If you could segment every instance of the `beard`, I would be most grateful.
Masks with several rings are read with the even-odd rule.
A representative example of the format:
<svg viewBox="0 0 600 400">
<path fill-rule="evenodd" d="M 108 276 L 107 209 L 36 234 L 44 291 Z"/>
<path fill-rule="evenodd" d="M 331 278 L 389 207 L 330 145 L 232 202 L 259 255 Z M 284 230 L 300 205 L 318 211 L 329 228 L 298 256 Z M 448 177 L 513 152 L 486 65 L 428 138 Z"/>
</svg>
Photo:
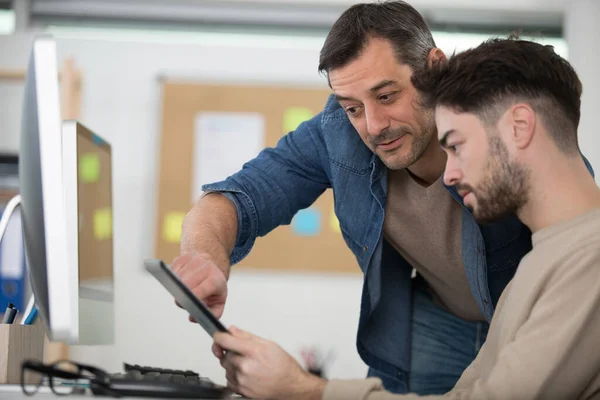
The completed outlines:
<svg viewBox="0 0 600 400">
<path fill-rule="evenodd" d="M 409 126 L 404 126 L 393 129 L 389 129 L 378 136 L 369 138 L 369 142 L 371 149 L 376 149 L 379 144 L 393 141 L 405 135 L 410 135 L 412 139 L 410 143 L 410 149 L 405 150 L 403 145 L 388 154 L 377 154 L 386 167 L 391 170 L 397 170 L 409 167 L 417 161 L 423 154 L 431 142 L 431 140 L 436 134 L 436 128 L 435 121 L 432 114 L 426 110 L 418 121 L 417 130 L 413 129 Z"/>
<path fill-rule="evenodd" d="M 514 161 L 510 160 L 507 148 L 498 136 L 491 136 L 489 140 L 489 149 L 488 160 L 485 167 L 483 180 L 476 188 L 466 184 L 456 184 L 457 190 L 472 192 L 476 200 L 476 204 L 473 209 L 473 215 L 478 222 L 485 223 L 493 222 L 515 213 L 527 203 L 529 191 L 529 172 L 526 168 Z"/>
</svg>

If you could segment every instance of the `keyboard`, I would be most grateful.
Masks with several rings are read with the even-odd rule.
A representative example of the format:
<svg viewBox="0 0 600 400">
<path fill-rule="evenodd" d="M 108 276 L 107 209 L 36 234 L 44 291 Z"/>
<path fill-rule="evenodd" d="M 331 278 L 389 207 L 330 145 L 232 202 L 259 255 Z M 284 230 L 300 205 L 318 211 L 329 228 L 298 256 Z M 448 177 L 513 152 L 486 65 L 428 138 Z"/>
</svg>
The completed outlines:
<svg viewBox="0 0 600 400">
<path fill-rule="evenodd" d="M 150 397 L 192 399 L 216 399 L 229 398 L 232 392 L 224 386 L 219 385 L 193 371 L 158 368 L 154 367 L 135 365 L 124 363 L 124 372 L 110 374 L 110 389 L 124 396 L 135 397 Z M 97 384 L 91 384 L 90 389 L 96 396 L 105 394 L 104 388 Z"/>
</svg>

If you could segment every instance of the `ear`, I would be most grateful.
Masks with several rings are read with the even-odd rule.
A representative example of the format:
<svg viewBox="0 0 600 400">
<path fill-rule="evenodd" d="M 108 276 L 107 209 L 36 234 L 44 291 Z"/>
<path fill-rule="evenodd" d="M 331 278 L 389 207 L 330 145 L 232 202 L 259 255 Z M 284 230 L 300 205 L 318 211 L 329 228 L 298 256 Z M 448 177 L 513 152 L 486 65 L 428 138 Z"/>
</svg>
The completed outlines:
<svg viewBox="0 0 600 400">
<path fill-rule="evenodd" d="M 434 49 L 431 49 L 427 57 L 427 61 L 428 67 L 430 67 L 435 64 L 437 64 L 441 62 L 446 62 L 447 58 L 445 54 L 441 49 L 437 48 L 432 48 Z"/>
<path fill-rule="evenodd" d="M 511 139 L 517 148 L 522 149 L 526 148 L 531 142 L 535 133 L 536 127 L 536 115 L 532 108 L 527 104 L 520 103 L 513 106 L 510 111 L 510 121 L 512 126 Z"/>
</svg>

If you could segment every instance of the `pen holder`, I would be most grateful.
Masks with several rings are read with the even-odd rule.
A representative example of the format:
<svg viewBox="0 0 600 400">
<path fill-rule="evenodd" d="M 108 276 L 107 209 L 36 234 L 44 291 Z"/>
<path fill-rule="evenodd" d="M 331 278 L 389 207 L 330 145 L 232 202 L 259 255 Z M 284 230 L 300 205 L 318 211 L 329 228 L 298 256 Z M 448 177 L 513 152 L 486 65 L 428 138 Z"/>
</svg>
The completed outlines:
<svg viewBox="0 0 600 400">
<path fill-rule="evenodd" d="M 20 384 L 21 374 L 21 365 L 23 360 L 30 359 L 36 359 L 42 361 L 44 354 L 44 344 L 45 332 L 43 324 L 26 325 L 16 324 L 0 324 L 0 384 Z M 38 382 L 24 382 L 28 384 L 34 384 Z"/>
</svg>

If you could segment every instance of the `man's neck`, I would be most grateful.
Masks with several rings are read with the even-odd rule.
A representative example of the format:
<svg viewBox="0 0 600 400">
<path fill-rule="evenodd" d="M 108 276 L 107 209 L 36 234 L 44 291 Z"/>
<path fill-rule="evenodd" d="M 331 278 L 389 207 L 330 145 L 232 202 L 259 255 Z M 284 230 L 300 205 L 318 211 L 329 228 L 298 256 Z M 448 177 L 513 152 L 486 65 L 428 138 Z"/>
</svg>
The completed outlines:
<svg viewBox="0 0 600 400">
<path fill-rule="evenodd" d="M 406 169 L 413 179 L 422 186 L 427 187 L 431 185 L 438 180 L 443 173 L 445 166 L 447 157 L 445 153 L 440 147 L 437 138 L 431 140 L 426 150 L 416 162 Z"/>
<path fill-rule="evenodd" d="M 594 181 L 581 158 L 569 158 L 564 162 L 550 162 L 538 171 L 533 171 L 531 178 L 531 185 L 528 203 L 518 211 L 518 216 L 530 229 L 534 233 L 542 229 L 577 217 L 600 207 L 600 189 Z"/>
</svg>

